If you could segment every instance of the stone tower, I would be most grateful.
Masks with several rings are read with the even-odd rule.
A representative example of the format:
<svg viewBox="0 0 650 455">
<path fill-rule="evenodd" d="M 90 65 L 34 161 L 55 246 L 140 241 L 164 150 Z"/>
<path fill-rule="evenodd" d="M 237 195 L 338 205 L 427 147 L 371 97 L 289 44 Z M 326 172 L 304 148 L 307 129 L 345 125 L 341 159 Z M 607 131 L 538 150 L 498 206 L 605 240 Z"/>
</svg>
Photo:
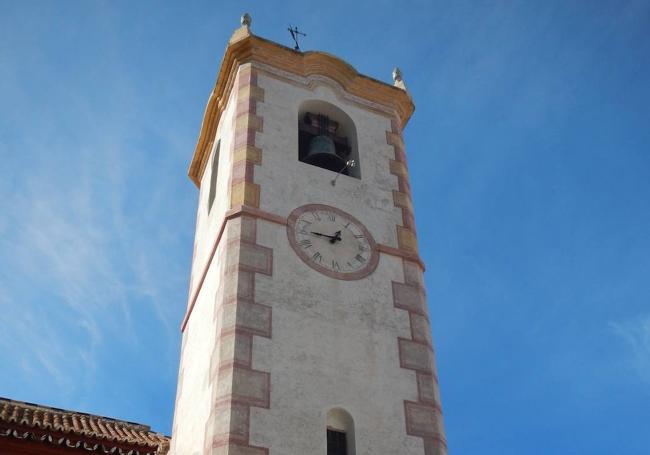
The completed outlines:
<svg viewBox="0 0 650 455">
<path fill-rule="evenodd" d="M 172 454 L 291 455 L 428 455 L 447 454 L 423 280 L 423 266 L 418 253 L 402 130 L 415 108 L 397 69 L 392 86 L 360 74 L 346 62 L 326 53 L 297 51 L 251 34 L 250 16 L 246 15 L 228 43 L 215 86 L 209 99 L 188 175 L 200 190 L 188 308 L 182 326 L 182 347 L 171 449 Z"/>
</svg>

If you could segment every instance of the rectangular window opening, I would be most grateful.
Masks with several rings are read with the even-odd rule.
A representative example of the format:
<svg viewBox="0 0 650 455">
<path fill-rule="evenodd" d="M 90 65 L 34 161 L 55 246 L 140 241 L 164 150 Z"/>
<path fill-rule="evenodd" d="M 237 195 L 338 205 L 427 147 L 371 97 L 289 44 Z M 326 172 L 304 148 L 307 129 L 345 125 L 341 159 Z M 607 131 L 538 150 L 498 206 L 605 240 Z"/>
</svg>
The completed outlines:
<svg viewBox="0 0 650 455">
<path fill-rule="evenodd" d="M 347 446 L 346 433 L 344 432 L 331 429 L 327 429 L 327 455 L 348 455 Z"/>
<path fill-rule="evenodd" d="M 214 201 L 216 197 L 216 190 L 219 160 L 220 156 L 220 139 L 217 143 L 212 159 L 210 180 L 209 183 L 208 208 L 208 214 L 209 214 L 213 205 Z"/>
</svg>

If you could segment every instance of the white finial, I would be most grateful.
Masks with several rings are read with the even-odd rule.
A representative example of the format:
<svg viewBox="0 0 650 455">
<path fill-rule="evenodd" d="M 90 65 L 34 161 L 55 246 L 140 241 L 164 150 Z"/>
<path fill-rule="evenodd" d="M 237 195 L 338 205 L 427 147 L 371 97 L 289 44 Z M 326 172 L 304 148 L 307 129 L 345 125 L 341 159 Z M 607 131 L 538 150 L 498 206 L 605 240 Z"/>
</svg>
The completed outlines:
<svg viewBox="0 0 650 455">
<path fill-rule="evenodd" d="M 246 27 L 250 27 L 251 23 L 252 23 L 252 19 L 249 13 L 244 13 L 241 17 L 241 25 Z"/>
<path fill-rule="evenodd" d="M 392 75 L 394 83 L 394 87 L 395 86 L 404 90 L 406 90 L 406 86 L 403 80 L 402 74 L 401 70 L 397 67 L 396 66 L 393 70 Z"/>
<path fill-rule="evenodd" d="M 245 39 L 251 36 L 250 27 L 252 19 L 249 13 L 245 13 L 241 15 L 240 22 L 241 26 L 234 31 L 230 39 L 229 44 L 232 44 L 243 39 Z"/>
<path fill-rule="evenodd" d="M 401 70 L 397 67 L 396 66 L 393 70 L 392 75 L 394 83 L 395 82 L 402 81 L 402 74 Z"/>
</svg>

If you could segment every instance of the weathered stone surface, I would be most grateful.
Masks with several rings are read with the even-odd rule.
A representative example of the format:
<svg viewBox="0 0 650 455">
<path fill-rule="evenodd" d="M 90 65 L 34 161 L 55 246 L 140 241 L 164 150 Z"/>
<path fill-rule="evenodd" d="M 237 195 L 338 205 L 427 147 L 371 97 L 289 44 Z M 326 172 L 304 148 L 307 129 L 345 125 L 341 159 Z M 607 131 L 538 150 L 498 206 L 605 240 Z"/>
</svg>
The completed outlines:
<svg viewBox="0 0 650 455">
<path fill-rule="evenodd" d="M 408 434 L 417 436 L 428 437 L 439 437 L 442 435 L 441 420 L 439 412 L 429 405 L 406 401 L 405 406 L 407 429 Z"/>
<path fill-rule="evenodd" d="M 396 282 L 392 282 L 393 290 L 393 295 L 395 307 L 421 314 L 425 314 L 425 299 L 423 291 L 421 287 Z"/>
<path fill-rule="evenodd" d="M 428 319 L 425 316 L 413 313 L 410 314 L 411 327 L 412 335 L 414 340 L 424 343 L 430 346 L 432 345 L 431 330 Z"/>
<path fill-rule="evenodd" d="M 431 350 L 427 345 L 407 339 L 399 339 L 399 348 L 401 367 L 429 373 L 432 373 L 433 358 L 433 354 Z"/>
</svg>

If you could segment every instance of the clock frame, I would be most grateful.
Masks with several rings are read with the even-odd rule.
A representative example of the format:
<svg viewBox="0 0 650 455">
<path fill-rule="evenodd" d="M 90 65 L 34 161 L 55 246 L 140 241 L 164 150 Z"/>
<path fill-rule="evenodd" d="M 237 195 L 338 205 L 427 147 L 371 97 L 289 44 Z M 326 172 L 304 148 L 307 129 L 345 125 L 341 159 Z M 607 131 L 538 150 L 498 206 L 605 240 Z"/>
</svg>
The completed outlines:
<svg viewBox="0 0 650 455">
<path fill-rule="evenodd" d="M 287 234 L 290 245 L 300 259 L 311 268 L 331 278 L 348 281 L 361 279 L 373 273 L 377 266 L 379 259 L 379 254 L 376 243 L 369 231 L 358 219 L 346 212 L 335 207 L 323 204 L 307 204 L 294 209 L 289 216 L 287 220 Z M 369 250 L 368 258 L 360 268 L 350 271 L 337 271 L 322 265 L 314 261 L 303 246 L 300 245 L 296 235 L 297 223 L 306 212 L 331 212 L 347 220 L 357 228 L 363 235 L 368 244 Z"/>
</svg>

